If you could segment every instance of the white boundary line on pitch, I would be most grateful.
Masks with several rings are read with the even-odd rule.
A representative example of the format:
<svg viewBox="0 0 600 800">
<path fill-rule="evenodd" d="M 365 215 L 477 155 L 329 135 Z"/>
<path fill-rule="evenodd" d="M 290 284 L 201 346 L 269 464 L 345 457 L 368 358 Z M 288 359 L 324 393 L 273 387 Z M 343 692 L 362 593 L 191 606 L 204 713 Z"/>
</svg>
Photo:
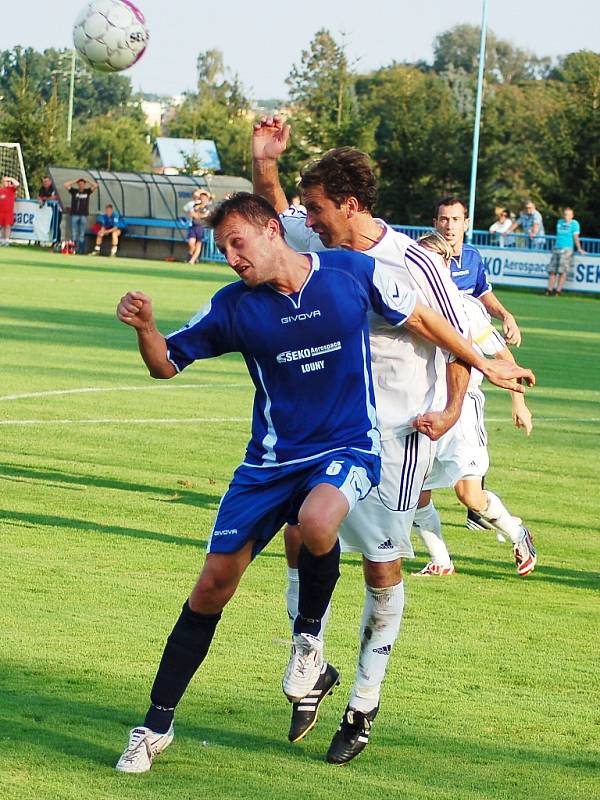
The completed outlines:
<svg viewBox="0 0 600 800">
<path fill-rule="evenodd" d="M 251 423 L 250 417 L 203 417 L 199 418 L 136 418 L 132 419 L 116 418 L 78 419 L 39 420 L 32 419 L 18 420 L 0 420 L 0 425 L 5 426 L 65 425 L 101 425 L 105 424 L 116 425 L 163 424 L 201 424 L 224 423 Z M 595 423 L 600 422 L 600 418 L 545 417 L 535 417 L 534 422 L 550 422 Z M 505 418 L 489 418 L 486 422 L 510 422 Z"/>
<path fill-rule="evenodd" d="M 72 389 L 56 390 L 8 395 L 0 397 L 0 401 L 9 401 L 33 398 L 77 394 L 109 392 L 128 391 L 141 391 L 183 389 L 232 388 L 240 388 L 248 386 L 250 384 L 238 383 L 185 384 L 178 384 L 166 384 L 142 386 L 98 387 L 88 387 Z"/>
</svg>

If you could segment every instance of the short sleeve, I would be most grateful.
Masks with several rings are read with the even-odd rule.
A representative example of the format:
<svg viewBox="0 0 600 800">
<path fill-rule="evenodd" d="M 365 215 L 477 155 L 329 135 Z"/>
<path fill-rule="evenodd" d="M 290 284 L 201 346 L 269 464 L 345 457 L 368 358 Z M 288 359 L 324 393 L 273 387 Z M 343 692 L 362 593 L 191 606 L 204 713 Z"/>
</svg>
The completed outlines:
<svg viewBox="0 0 600 800">
<path fill-rule="evenodd" d="M 166 337 L 168 351 L 167 357 L 179 372 L 196 360 L 214 357 L 238 350 L 235 340 L 234 326 L 235 306 L 229 287 L 225 287 L 212 298 L 186 325 Z"/>
</svg>

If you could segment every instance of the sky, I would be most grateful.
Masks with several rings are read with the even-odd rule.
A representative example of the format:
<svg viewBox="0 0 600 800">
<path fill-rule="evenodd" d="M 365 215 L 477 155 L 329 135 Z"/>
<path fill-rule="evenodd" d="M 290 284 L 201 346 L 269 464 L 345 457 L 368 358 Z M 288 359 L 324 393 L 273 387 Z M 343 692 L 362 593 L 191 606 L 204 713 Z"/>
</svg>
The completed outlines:
<svg viewBox="0 0 600 800">
<path fill-rule="evenodd" d="M 339 42 L 344 34 L 348 53 L 359 71 L 366 71 L 398 61 L 432 60 L 433 42 L 437 35 L 459 24 L 481 24 L 482 0 L 382 0 L 375 6 L 356 0 L 306 0 L 301 3 L 252 4 L 246 0 L 210 0 L 203 2 L 179 0 L 133 0 L 146 15 L 151 37 L 150 45 L 139 63 L 124 73 L 132 79 L 134 90 L 171 95 L 194 89 L 197 53 L 214 48 L 222 50 L 226 65 L 238 74 L 248 94 L 255 99 L 286 98 L 285 78 L 319 29 L 327 28 Z M 488 26 L 496 35 L 538 55 L 558 56 L 581 49 L 598 50 L 598 32 L 600 28 L 600 3 L 595 0 L 549 0 L 527 4 L 521 0 L 489 0 Z M 72 47 L 72 23 L 84 4 L 83 0 L 28 0 L 21 14 L 17 4 L 9 3 L 0 28 L 0 49 L 9 49 L 17 45 L 28 46 L 38 49 Z"/>
</svg>

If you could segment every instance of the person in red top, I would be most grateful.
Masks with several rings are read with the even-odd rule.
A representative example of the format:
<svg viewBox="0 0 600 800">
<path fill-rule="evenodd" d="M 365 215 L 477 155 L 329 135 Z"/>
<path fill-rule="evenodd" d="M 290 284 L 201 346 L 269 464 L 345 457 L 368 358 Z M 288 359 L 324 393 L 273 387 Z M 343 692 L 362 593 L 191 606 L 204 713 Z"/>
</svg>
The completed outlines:
<svg viewBox="0 0 600 800">
<path fill-rule="evenodd" d="M 17 190 L 19 186 L 19 182 L 15 179 L 9 176 L 3 176 L 0 188 L 0 246 L 8 246 L 9 242 L 12 225 L 14 224 L 14 207 Z"/>
</svg>

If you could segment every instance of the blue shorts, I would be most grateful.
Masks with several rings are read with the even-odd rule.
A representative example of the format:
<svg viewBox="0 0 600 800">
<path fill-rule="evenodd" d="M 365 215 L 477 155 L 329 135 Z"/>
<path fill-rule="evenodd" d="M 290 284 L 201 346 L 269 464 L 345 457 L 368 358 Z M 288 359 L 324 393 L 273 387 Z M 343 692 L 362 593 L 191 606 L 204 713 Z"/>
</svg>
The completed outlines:
<svg viewBox="0 0 600 800">
<path fill-rule="evenodd" d="M 188 234 L 188 240 L 194 240 L 202 242 L 204 241 L 205 234 L 205 230 L 204 226 L 196 224 L 192 224 L 189 229 Z"/>
<path fill-rule="evenodd" d="M 347 499 L 350 512 L 357 502 L 367 496 L 372 486 L 378 485 L 380 473 L 380 456 L 352 449 L 343 449 L 309 461 L 278 467 L 253 467 L 242 465 L 236 469 L 228 490 L 221 500 L 207 549 L 207 553 L 228 553 L 237 552 L 250 540 L 254 541 L 253 556 L 260 552 L 285 524 L 297 524 L 299 510 L 308 493 L 319 484 L 327 483 L 339 489 Z"/>
</svg>

